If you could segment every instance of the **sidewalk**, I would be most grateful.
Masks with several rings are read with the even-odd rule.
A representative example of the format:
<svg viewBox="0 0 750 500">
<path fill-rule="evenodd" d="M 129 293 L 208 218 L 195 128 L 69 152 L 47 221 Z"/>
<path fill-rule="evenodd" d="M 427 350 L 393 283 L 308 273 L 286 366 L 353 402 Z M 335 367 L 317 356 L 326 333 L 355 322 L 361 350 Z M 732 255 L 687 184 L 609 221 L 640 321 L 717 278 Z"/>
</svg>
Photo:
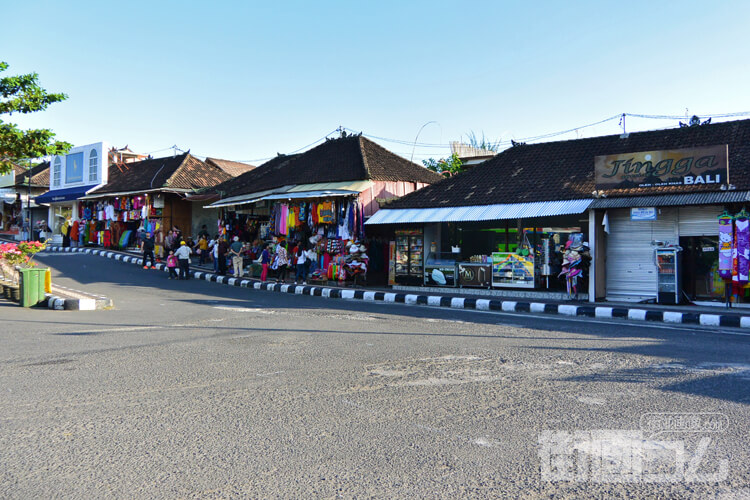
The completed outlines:
<svg viewBox="0 0 750 500">
<path fill-rule="evenodd" d="M 433 293 L 428 289 L 411 292 L 369 287 L 365 289 L 330 285 L 300 285 L 271 283 L 252 278 L 237 278 L 215 275 L 212 269 L 191 266 L 190 277 L 227 285 L 286 293 L 354 300 L 375 301 L 447 308 L 549 315 L 576 316 L 595 318 L 617 318 L 641 322 L 647 321 L 671 324 L 682 324 L 750 329 L 750 310 L 745 311 L 707 306 L 673 306 L 654 304 L 573 302 L 547 299 L 531 299 L 527 297 L 513 297 L 491 298 L 462 288 L 450 293 Z M 64 248 L 50 246 L 45 252 L 75 252 L 101 256 L 141 266 L 142 259 L 140 254 L 94 248 Z M 167 272 L 165 263 L 158 263 L 156 267 L 161 271 Z"/>
</svg>

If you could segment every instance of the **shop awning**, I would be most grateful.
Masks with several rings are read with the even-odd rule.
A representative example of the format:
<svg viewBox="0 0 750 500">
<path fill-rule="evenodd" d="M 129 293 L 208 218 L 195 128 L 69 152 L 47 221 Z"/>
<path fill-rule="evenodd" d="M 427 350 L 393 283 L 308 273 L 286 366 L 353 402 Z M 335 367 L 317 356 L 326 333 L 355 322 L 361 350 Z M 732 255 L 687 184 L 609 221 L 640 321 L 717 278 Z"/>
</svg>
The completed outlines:
<svg viewBox="0 0 750 500">
<path fill-rule="evenodd" d="M 750 199 L 750 191 L 733 191 L 721 191 L 697 193 L 679 193 L 626 197 L 602 198 L 594 200 L 591 206 L 592 209 L 606 209 L 640 207 L 653 207 L 699 205 L 719 204 L 728 203 L 747 203 Z"/>
<path fill-rule="evenodd" d="M 589 199 L 575 200 L 549 201 L 511 204 L 501 204 L 455 207 L 400 209 L 380 209 L 364 224 L 392 224 L 415 223 L 461 222 L 533 218 L 540 217 L 582 213 L 586 211 L 593 200 Z"/>
<path fill-rule="evenodd" d="M 335 197 L 356 195 L 374 185 L 373 181 L 366 180 L 290 185 L 274 189 L 236 196 L 218 201 L 204 208 L 214 208 L 250 204 L 262 200 L 301 199 Z"/>
<path fill-rule="evenodd" d="M 250 204 L 261 200 L 266 195 L 283 192 L 286 192 L 291 186 L 284 186 L 284 187 L 235 196 L 223 199 L 204 207 L 205 208 L 219 208 L 229 206 L 236 206 Z"/>
<path fill-rule="evenodd" d="M 98 186 L 94 185 L 88 185 L 50 191 L 41 195 L 36 197 L 34 201 L 37 203 L 46 203 L 44 204 L 59 202 L 70 201 L 79 199 L 89 191 Z"/>
</svg>

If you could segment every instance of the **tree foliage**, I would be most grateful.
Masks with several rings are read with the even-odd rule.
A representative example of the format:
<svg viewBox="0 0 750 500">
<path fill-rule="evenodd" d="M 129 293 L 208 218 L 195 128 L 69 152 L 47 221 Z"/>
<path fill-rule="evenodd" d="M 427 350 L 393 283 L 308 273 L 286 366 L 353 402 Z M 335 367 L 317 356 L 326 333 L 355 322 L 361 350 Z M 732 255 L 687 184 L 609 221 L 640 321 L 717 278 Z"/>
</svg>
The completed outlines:
<svg viewBox="0 0 750 500">
<path fill-rule="evenodd" d="M 484 132 L 482 132 L 481 140 L 477 137 L 473 130 L 468 135 L 469 145 L 475 148 L 493 152 L 497 153 L 499 150 L 501 141 L 491 142 L 489 139 L 485 138 Z"/>
<path fill-rule="evenodd" d="M 22 130 L 15 124 L 4 121 L 2 115 L 17 113 L 26 114 L 45 110 L 49 105 L 67 99 L 67 95 L 63 93 L 49 93 L 39 85 L 37 72 L 18 76 L 7 76 L 0 79 L 0 174 L 6 173 L 11 170 L 14 163 L 18 164 L 26 160 L 52 155 L 63 154 L 70 149 L 71 144 L 61 141 L 54 140 L 55 135 L 50 129 L 36 129 Z M 8 69 L 8 64 L 0 60 L 0 73 Z"/>
<path fill-rule="evenodd" d="M 427 160 L 423 160 L 423 163 L 426 168 L 447 177 L 463 171 L 463 163 L 456 153 L 453 153 L 450 157 L 437 160 L 431 158 Z"/>
</svg>

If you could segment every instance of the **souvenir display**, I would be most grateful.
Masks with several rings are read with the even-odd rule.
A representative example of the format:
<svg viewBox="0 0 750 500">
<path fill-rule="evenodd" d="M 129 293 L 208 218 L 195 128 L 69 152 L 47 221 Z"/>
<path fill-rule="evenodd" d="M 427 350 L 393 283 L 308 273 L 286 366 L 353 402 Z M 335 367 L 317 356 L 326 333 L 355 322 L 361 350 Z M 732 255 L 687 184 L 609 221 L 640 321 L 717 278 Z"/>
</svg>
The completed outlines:
<svg viewBox="0 0 750 500">
<path fill-rule="evenodd" d="M 750 266 L 750 220 L 747 213 L 744 209 L 735 217 L 736 237 L 737 261 L 737 282 L 740 284 L 745 284 L 749 282 Z"/>
<path fill-rule="evenodd" d="M 724 279 L 732 279 L 732 267 L 733 261 L 732 257 L 733 237 L 733 231 L 732 224 L 733 218 L 725 212 L 725 214 L 719 217 L 719 275 Z"/>
<path fill-rule="evenodd" d="M 567 293 L 570 298 L 577 298 L 578 294 L 578 279 L 583 277 L 584 269 L 588 267 L 588 263 L 591 259 L 588 246 L 583 242 L 583 233 L 572 233 L 566 243 L 563 259 L 562 270 L 559 276 L 565 277 Z"/>
</svg>

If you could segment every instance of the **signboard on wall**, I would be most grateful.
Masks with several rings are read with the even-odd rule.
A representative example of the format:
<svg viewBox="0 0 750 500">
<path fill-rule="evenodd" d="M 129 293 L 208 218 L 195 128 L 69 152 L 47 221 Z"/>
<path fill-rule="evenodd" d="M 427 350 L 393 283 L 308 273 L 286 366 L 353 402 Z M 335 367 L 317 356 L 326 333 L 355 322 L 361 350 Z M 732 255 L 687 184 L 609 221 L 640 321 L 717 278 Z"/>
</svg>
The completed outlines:
<svg viewBox="0 0 750 500">
<path fill-rule="evenodd" d="M 657 220 L 657 209 L 654 207 L 641 207 L 637 208 L 631 208 L 631 221 L 648 221 Z"/>
<path fill-rule="evenodd" d="M 728 145 L 719 145 L 707 147 L 638 152 L 612 155 L 595 156 L 596 189 L 624 189 L 669 186 L 698 186 L 719 189 L 721 185 L 728 183 Z"/>
<path fill-rule="evenodd" d="M 83 181 L 83 152 L 74 153 L 66 155 L 65 170 L 66 176 L 65 180 L 66 184 L 81 182 Z"/>
</svg>

